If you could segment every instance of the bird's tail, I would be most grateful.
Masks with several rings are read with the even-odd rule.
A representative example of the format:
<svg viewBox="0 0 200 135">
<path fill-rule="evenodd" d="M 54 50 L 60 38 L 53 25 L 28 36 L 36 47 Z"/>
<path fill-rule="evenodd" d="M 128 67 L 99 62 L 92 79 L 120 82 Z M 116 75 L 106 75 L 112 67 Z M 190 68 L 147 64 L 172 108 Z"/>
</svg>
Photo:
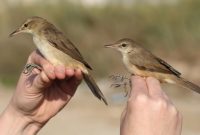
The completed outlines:
<svg viewBox="0 0 200 135">
<path fill-rule="evenodd" d="M 190 89 L 200 94 L 200 87 L 197 85 L 184 79 L 185 78 L 180 78 L 176 79 L 177 84 L 179 84 L 184 87 L 188 89 Z"/>
<path fill-rule="evenodd" d="M 103 94 L 97 85 L 95 81 L 92 77 L 91 75 L 83 73 L 83 77 L 88 86 L 91 90 L 95 97 L 96 96 L 98 99 L 103 100 L 103 101 L 107 106 L 108 104 Z"/>
</svg>

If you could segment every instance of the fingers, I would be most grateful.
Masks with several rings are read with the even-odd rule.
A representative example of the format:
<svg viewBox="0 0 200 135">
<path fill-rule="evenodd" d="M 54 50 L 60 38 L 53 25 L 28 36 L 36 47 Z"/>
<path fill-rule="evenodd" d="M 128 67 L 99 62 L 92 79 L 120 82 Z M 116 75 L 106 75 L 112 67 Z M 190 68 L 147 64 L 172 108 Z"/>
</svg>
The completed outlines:
<svg viewBox="0 0 200 135">
<path fill-rule="evenodd" d="M 68 82 L 68 87 L 70 87 L 70 89 L 76 89 L 77 87 L 81 82 L 82 78 L 83 78 L 82 73 L 80 69 L 76 69 L 75 71 L 74 69 L 74 74 L 75 75 L 71 76 L 71 78 L 67 80 Z"/>
<path fill-rule="evenodd" d="M 75 73 L 75 70 L 68 68 L 66 68 L 65 71 L 65 73 L 68 78 L 72 77 Z"/>
<path fill-rule="evenodd" d="M 60 66 L 56 66 L 54 71 L 55 73 L 56 78 L 60 80 L 64 79 L 67 80 L 72 77 L 74 76 L 75 79 L 79 81 L 80 80 L 82 80 L 82 73 L 80 69 L 65 68 L 63 65 L 58 65 Z"/>
<path fill-rule="evenodd" d="M 43 70 L 39 75 L 38 73 L 38 75 L 35 79 L 33 83 L 34 86 L 39 92 L 43 89 L 48 87 L 51 83 L 51 81 L 44 72 Z"/>
<path fill-rule="evenodd" d="M 133 76 L 131 79 L 132 85 L 132 92 L 131 90 L 130 99 L 131 97 L 138 98 L 146 98 L 148 97 L 156 100 L 163 99 L 172 104 L 171 100 L 168 97 L 162 89 L 159 81 L 156 79 L 152 77 L 149 77 L 145 79 L 141 77 L 137 76 Z"/>
<path fill-rule="evenodd" d="M 44 71 L 43 71 L 39 74 L 38 74 L 33 83 L 34 86 L 39 90 L 41 90 L 48 87 L 55 81 L 58 83 L 60 88 L 66 93 L 73 95 L 77 87 L 81 82 L 82 78 L 83 78 L 81 70 L 79 69 L 73 70 L 75 69 L 66 69 L 65 74 L 63 75 L 60 74 L 60 71 L 57 70 L 60 69 L 60 66 L 57 67 L 55 67 L 55 71 L 56 79 L 58 79 L 59 80 L 52 80 L 48 77 Z"/>
<path fill-rule="evenodd" d="M 65 80 L 61 82 L 64 82 L 66 85 L 66 80 L 67 82 L 70 78 L 70 83 L 71 83 L 77 87 L 76 85 L 77 85 L 81 82 L 82 78 L 82 75 L 81 70 L 77 69 L 78 70 L 75 70 L 71 68 L 66 68 L 64 65 L 54 66 L 45 59 L 38 51 L 35 51 L 29 56 L 28 63 L 33 63 L 42 67 L 42 71 L 38 71 L 37 69 L 34 69 L 34 72 L 39 75 L 38 76 L 35 81 L 36 84 L 38 84 L 38 87 L 42 88 L 43 87 L 48 87 L 51 82 L 56 79 L 61 80 Z"/>
<path fill-rule="evenodd" d="M 68 86 L 72 87 L 70 88 L 72 92 L 71 95 L 72 97 L 74 95 L 75 91 L 81 82 L 82 78 L 83 78 L 82 73 L 83 72 L 79 69 L 76 69 L 74 75 L 69 81 L 68 83 L 70 84 Z"/>
<path fill-rule="evenodd" d="M 165 93 L 163 91 L 161 87 L 160 82 L 156 79 L 152 77 L 149 77 L 145 79 L 141 77 L 137 76 L 133 76 L 131 79 L 132 85 L 132 90 L 131 95 L 133 96 L 140 95 L 144 95 L 149 96 L 153 98 L 163 97 L 165 98 L 167 97 Z"/>
<path fill-rule="evenodd" d="M 49 79 L 53 80 L 57 78 L 58 79 L 67 79 L 64 77 L 70 77 L 74 75 L 74 70 L 72 69 L 66 69 L 64 65 L 60 65 L 55 67 L 44 58 L 38 51 L 34 51 L 30 56 L 28 60 L 29 63 L 33 63 L 42 67 L 44 72 L 47 76 L 48 78 L 49 76 Z"/>
<path fill-rule="evenodd" d="M 160 84 L 160 82 L 156 79 L 152 77 L 148 77 L 146 80 L 148 89 L 151 90 L 149 92 L 150 96 L 154 96 L 152 97 L 157 96 L 162 96 L 163 94 Z"/>
<path fill-rule="evenodd" d="M 35 51 L 29 56 L 28 63 L 33 63 L 37 65 L 42 67 L 43 70 L 47 76 L 48 77 L 53 80 L 53 78 L 54 80 L 56 76 L 54 72 L 54 68 L 52 64 L 47 61 L 38 51 Z"/>
<path fill-rule="evenodd" d="M 65 66 L 63 65 L 58 65 L 60 66 L 56 66 L 54 69 L 54 71 L 56 78 L 61 79 L 59 80 L 65 79 L 66 74 L 65 73 Z"/>
<path fill-rule="evenodd" d="M 146 81 L 144 78 L 137 76 L 132 76 L 131 81 L 132 85 L 132 89 L 130 95 L 130 97 L 134 97 L 138 95 L 144 95 L 148 96 L 149 95 L 149 91 L 147 86 Z"/>
<path fill-rule="evenodd" d="M 168 99 L 167 95 L 165 94 L 161 87 L 160 82 L 156 79 L 152 77 L 148 77 L 146 80 L 148 89 L 149 89 L 149 95 L 153 98 L 163 98 Z"/>
<path fill-rule="evenodd" d="M 66 72 L 66 78 L 63 80 L 61 80 L 57 82 L 62 90 L 64 90 L 62 91 L 68 95 L 73 96 L 78 86 L 81 82 L 82 78 L 83 78 L 82 73 L 80 69 L 75 70 L 67 69 Z"/>
<path fill-rule="evenodd" d="M 79 69 L 77 69 L 75 73 L 76 83 L 79 84 L 83 78 L 82 71 Z"/>
</svg>

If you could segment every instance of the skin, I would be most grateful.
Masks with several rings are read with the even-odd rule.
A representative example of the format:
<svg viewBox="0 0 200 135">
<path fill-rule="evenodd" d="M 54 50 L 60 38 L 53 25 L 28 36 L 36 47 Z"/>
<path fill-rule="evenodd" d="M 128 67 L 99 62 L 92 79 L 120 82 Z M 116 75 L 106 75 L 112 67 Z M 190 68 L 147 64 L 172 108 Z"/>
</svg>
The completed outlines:
<svg viewBox="0 0 200 135">
<path fill-rule="evenodd" d="M 175 107 L 171 101 L 161 88 L 160 85 L 159 81 L 154 78 L 150 77 L 146 79 L 137 76 L 133 76 L 131 79 L 132 85 L 132 91 L 128 100 L 127 105 L 123 112 L 121 117 L 121 121 L 120 134 L 123 135 L 181 135 L 182 123 L 182 117 L 178 110 Z"/>
<path fill-rule="evenodd" d="M 44 69 L 41 71 L 34 69 L 33 73 L 29 76 L 22 73 L 19 80 L 17 85 L 16 90 L 8 106 L 5 110 L 0 117 L 0 134 L 8 135 L 12 134 L 19 135 L 29 135 L 36 134 L 45 124 L 49 120 L 59 112 L 70 100 L 73 96 L 76 90 L 82 79 L 82 74 L 80 70 L 68 69 L 61 65 L 56 67 L 54 67 L 48 62 L 34 51 L 30 56 L 27 63 L 34 63 L 41 66 Z"/>
<path fill-rule="evenodd" d="M 9 103 L 7 107 L 4 111 L 0 116 L 0 135 L 33 135 L 37 134 L 44 125 L 61 110 L 70 100 L 73 96 L 76 90 L 82 79 L 82 75 L 80 70 L 68 69 L 61 65 L 56 67 L 53 66 L 36 52 L 33 52 L 30 56 L 27 63 L 33 63 L 42 66 L 42 71 L 35 69 L 30 76 L 25 75 L 22 73 L 20 77 L 15 91 L 12 98 Z M 127 105 L 122 114 L 121 119 L 120 134 L 123 135 L 180 135 L 181 133 L 182 118 L 181 115 L 172 103 L 167 96 L 162 90 L 159 82 L 155 79 L 150 77 L 146 79 L 139 77 L 132 77 L 132 91 L 128 100 Z"/>
</svg>

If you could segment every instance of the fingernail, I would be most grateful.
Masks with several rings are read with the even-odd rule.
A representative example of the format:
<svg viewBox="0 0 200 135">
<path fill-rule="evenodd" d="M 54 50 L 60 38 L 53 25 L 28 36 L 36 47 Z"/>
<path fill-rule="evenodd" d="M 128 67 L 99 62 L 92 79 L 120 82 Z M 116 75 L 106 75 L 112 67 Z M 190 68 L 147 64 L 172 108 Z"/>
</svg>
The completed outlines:
<svg viewBox="0 0 200 135">
<path fill-rule="evenodd" d="M 47 68 L 46 68 L 48 73 L 52 74 L 53 72 L 54 74 L 54 70 L 53 66 L 47 66 Z"/>
<path fill-rule="evenodd" d="M 65 73 L 65 69 L 64 65 L 60 65 L 56 67 L 57 71 L 63 74 Z"/>
<path fill-rule="evenodd" d="M 81 69 L 76 69 L 75 72 L 80 73 L 81 71 Z"/>
<path fill-rule="evenodd" d="M 69 75 L 73 75 L 75 71 L 73 70 L 75 69 L 67 68 L 66 69 L 66 73 Z"/>
</svg>

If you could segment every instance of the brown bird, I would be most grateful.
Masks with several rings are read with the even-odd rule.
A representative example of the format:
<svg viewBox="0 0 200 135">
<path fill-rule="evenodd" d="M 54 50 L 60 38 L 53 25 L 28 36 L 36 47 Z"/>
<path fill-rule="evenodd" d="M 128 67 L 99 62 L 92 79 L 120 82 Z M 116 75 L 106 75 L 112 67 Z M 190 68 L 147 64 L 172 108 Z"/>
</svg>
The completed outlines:
<svg viewBox="0 0 200 135">
<path fill-rule="evenodd" d="M 52 24 L 45 19 L 44 19 L 40 17 L 31 17 L 26 20 L 19 28 L 10 34 L 11 37 L 20 33 L 28 33 L 32 35 L 33 35 L 33 40 L 37 47 L 37 48 L 42 55 L 51 63 L 55 66 L 58 65 L 64 65 L 67 67 L 69 67 L 77 69 L 77 68 L 81 69 L 82 73 L 83 73 L 83 77 L 85 81 L 91 90 L 92 92 L 98 99 L 103 100 L 107 106 L 107 102 L 103 94 L 100 90 L 95 81 L 90 74 L 89 75 L 88 69 L 92 69 L 90 65 L 84 60 L 80 52 L 70 40 L 66 38 L 64 34 L 60 31 Z M 30 67 L 30 63 L 28 66 Z"/>
<path fill-rule="evenodd" d="M 144 48 L 136 42 L 131 39 L 124 38 L 114 43 L 109 45 L 105 45 L 105 47 L 112 48 L 117 50 L 121 53 L 123 58 L 122 59 L 124 64 L 130 73 L 136 75 L 144 77 L 153 77 L 157 78 L 160 82 L 175 84 L 178 84 L 184 87 L 200 93 L 200 87 L 188 81 L 181 77 L 181 73 L 179 72 L 171 66 L 166 62 L 152 54 L 152 53 Z"/>
</svg>

